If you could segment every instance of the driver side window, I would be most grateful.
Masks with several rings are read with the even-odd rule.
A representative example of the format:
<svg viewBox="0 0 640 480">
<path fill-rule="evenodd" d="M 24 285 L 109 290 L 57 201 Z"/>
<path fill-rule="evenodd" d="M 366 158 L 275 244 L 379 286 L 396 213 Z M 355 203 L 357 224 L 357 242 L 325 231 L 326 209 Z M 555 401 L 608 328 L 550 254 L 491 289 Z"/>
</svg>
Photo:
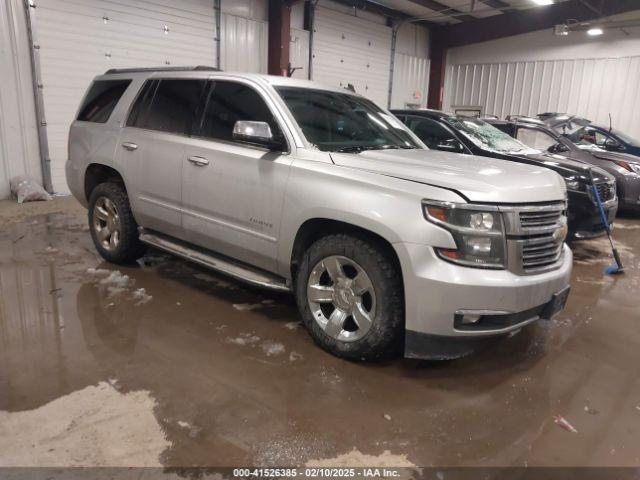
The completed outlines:
<svg viewBox="0 0 640 480">
<path fill-rule="evenodd" d="M 427 118 L 412 116 L 408 116 L 405 121 L 407 125 L 430 149 L 451 151 L 452 149 L 463 150 L 462 146 L 452 133 L 435 121 Z"/>
<path fill-rule="evenodd" d="M 274 138 L 283 138 L 280 128 L 269 108 L 259 93 L 252 88 L 244 84 L 227 81 L 215 81 L 204 114 L 199 136 L 226 141 L 233 141 L 233 129 L 236 122 L 241 120 L 265 122 L 269 124 Z"/>
</svg>

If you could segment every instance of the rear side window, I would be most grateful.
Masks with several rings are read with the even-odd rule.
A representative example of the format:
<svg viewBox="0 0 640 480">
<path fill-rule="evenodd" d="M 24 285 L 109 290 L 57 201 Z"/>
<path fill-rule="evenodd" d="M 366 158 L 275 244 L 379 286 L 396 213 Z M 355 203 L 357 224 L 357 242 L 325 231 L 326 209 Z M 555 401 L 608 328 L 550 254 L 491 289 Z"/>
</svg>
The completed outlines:
<svg viewBox="0 0 640 480">
<path fill-rule="evenodd" d="M 157 81 L 150 81 L 145 84 L 132 109 L 126 125 L 169 133 L 184 134 L 189 134 L 206 85 L 206 80 L 184 79 L 165 79 Z"/>
<path fill-rule="evenodd" d="M 232 134 L 234 126 L 237 121 L 259 121 L 268 123 L 274 136 L 278 138 L 283 135 L 272 113 L 260 94 L 250 87 L 239 83 L 224 81 L 216 81 L 202 120 L 201 136 L 214 139 L 233 141 Z"/>
<path fill-rule="evenodd" d="M 93 83 L 81 107 L 77 120 L 98 123 L 106 123 L 118 102 L 131 82 L 131 80 L 101 80 Z"/>
</svg>

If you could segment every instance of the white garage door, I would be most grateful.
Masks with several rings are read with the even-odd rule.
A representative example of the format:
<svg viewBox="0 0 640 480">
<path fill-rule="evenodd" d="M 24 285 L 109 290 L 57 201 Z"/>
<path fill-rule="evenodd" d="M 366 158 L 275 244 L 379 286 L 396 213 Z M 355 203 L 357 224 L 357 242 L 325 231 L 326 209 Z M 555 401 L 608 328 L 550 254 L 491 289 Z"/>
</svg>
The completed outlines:
<svg viewBox="0 0 640 480">
<path fill-rule="evenodd" d="M 388 99 L 389 78 L 392 31 L 390 27 L 319 5 L 316 9 L 314 21 L 313 56 L 313 80 L 328 84 L 346 87 L 349 83 L 354 86 L 357 92 L 372 99 L 381 107 L 386 108 Z"/>
<path fill-rule="evenodd" d="M 44 90 L 43 91 L 50 149 L 52 177 L 55 192 L 67 192 L 64 169 L 66 159 L 68 130 L 80 101 L 92 78 L 110 68 L 173 65 L 215 65 L 216 59 L 215 22 L 213 4 L 210 0 L 85 0 L 37 0 L 34 24 L 39 45 Z"/>
</svg>

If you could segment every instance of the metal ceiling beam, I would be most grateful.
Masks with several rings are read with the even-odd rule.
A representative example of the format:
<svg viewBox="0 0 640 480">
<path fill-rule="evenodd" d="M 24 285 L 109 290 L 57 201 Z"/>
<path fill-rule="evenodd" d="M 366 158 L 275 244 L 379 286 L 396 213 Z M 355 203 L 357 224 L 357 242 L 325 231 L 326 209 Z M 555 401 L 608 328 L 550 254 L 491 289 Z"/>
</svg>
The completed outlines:
<svg viewBox="0 0 640 480">
<path fill-rule="evenodd" d="M 570 18 L 581 22 L 594 20 L 600 17 L 618 14 L 640 9 L 639 0 L 609 0 L 603 3 L 602 10 L 602 15 L 598 15 L 590 9 L 584 6 L 581 0 L 570 0 L 566 2 L 559 3 L 544 7 L 536 7 L 525 10 L 510 11 L 503 14 L 448 26 L 443 26 L 432 29 L 432 41 L 440 42 L 447 48 L 482 42 L 515 35 L 551 28 L 555 25 L 563 23 Z"/>
<path fill-rule="evenodd" d="M 469 21 L 476 20 L 477 18 L 462 11 L 452 7 L 450 7 L 435 0 L 408 0 L 409 2 L 429 9 L 441 14 L 452 17 L 458 20 L 463 21 Z"/>
<path fill-rule="evenodd" d="M 500 12 L 505 12 L 509 11 L 514 10 L 514 8 L 503 0 L 478 0 L 481 2 L 486 5 L 490 7 L 502 11 Z"/>
</svg>

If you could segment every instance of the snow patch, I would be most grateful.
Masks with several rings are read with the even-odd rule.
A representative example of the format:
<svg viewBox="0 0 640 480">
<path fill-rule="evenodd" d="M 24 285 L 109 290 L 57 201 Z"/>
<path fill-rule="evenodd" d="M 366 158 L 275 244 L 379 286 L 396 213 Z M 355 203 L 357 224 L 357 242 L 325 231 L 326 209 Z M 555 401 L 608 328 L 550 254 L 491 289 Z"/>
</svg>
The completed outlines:
<svg viewBox="0 0 640 480">
<path fill-rule="evenodd" d="M 253 345 L 260 341 L 260 337 L 247 333 L 242 333 L 237 337 L 226 337 L 226 343 L 235 344 L 235 345 L 244 346 Z"/>
<path fill-rule="evenodd" d="M 95 386 L 90 386 L 62 397 L 33 410 L 14 412 L 0 411 L 0 466 L 41 467 L 91 467 L 98 466 L 161 467 L 159 457 L 163 451 L 171 447 L 153 413 L 157 403 L 146 389 L 122 394 L 108 382 L 101 382 Z"/>
<path fill-rule="evenodd" d="M 275 342 L 267 341 L 263 343 L 262 342 L 261 347 L 267 356 L 271 356 L 280 355 L 285 352 L 285 348 L 283 344 Z"/>
<path fill-rule="evenodd" d="M 143 288 L 139 288 L 134 291 L 132 297 L 136 302 L 134 305 L 136 306 L 143 305 L 151 301 L 153 297 L 151 295 L 147 294 L 146 290 Z"/>
</svg>

